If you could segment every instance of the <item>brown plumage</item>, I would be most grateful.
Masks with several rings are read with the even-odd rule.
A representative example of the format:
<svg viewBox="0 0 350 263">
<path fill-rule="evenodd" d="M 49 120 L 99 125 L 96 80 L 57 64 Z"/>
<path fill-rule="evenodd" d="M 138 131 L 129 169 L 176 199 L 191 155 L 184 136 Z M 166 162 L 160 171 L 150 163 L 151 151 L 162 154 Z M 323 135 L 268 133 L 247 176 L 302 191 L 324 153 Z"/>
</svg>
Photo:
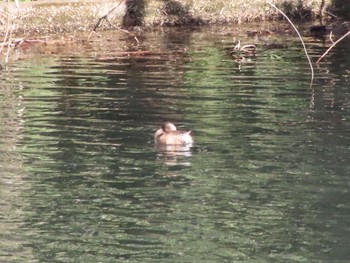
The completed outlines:
<svg viewBox="0 0 350 263">
<path fill-rule="evenodd" d="M 188 145 L 193 143 L 193 139 L 191 135 L 191 131 L 178 131 L 175 125 L 169 122 L 165 122 L 160 129 L 157 130 L 154 135 L 154 140 L 156 144 L 165 145 Z"/>
</svg>

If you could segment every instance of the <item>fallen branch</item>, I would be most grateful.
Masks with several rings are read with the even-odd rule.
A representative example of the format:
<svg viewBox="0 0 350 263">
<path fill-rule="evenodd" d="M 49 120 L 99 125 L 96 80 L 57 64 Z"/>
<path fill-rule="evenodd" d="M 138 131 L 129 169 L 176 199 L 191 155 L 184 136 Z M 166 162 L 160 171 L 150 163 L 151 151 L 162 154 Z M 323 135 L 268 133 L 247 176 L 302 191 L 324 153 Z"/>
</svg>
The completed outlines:
<svg viewBox="0 0 350 263">
<path fill-rule="evenodd" d="M 346 37 L 349 35 L 350 35 L 350 31 L 349 31 L 345 34 L 331 45 L 326 51 L 316 62 L 316 64 L 320 64 L 319 63 L 329 52 L 335 45 L 341 41 Z"/>
<path fill-rule="evenodd" d="M 12 41 L 10 36 L 9 38 L 8 36 L 8 41 L 0 43 L 0 49 L 2 49 L 4 47 L 12 47 L 17 48 L 25 44 L 40 43 L 47 43 L 47 41 L 46 40 L 34 39 L 27 39 L 21 38 L 13 40 Z M 11 34 L 9 35 L 11 36 Z"/>
<path fill-rule="evenodd" d="M 311 72 L 311 83 L 313 82 L 314 76 L 314 71 L 312 63 L 307 51 L 305 44 L 299 32 L 292 22 L 284 12 L 282 11 L 273 4 L 271 2 L 267 1 L 267 5 L 268 4 L 274 8 L 284 16 L 294 29 L 296 32 L 303 46 L 305 54 L 308 60 L 310 66 Z"/>
</svg>

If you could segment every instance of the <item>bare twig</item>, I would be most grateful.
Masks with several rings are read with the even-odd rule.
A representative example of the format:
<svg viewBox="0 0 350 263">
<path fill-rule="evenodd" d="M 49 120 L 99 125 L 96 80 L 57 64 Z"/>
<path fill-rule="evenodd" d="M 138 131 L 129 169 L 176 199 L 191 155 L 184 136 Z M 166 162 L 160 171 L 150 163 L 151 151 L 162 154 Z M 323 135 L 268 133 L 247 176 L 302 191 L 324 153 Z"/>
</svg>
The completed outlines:
<svg viewBox="0 0 350 263">
<path fill-rule="evenodd" d="M 255 51 L 256 50 L 256 46 L 252 44 L 248 44 L 243 46 L 239 49 L 243 51 L 254 50 Z"/>
<path fill-rule="evenodd" d="M 11 42 L 12 32 L 12 26 L 11 15 L 8 7 L 7 19 L 6 24 L 7 24 L 6 29 L 5 36 L 2 45 L 0 45 L 0 55 L 1 55 L 3 48 L 6 44 L 8 42 L 7 49 L 5 60 L 5 64 L 9 63 L 8 62 L 10 51 Z M 8 3 L 9 5 L 9 2 Z"/>
<path fill-rule="evenodd" d="M 341 18 L 332 13 L 326 10 L 323 10 L 324 13 L 329 15 L 330 16 L 331 16 L 339 20 Z"/>
<path fill-rule="evenodd" d="M 237 41 L 239 42 L 235 45 L 234 50 L 240 50 L 241 46 L 240 41 Z"/>
<path fill-rule="evenodd" d="M 349 31 L 345 34 L 331 45 L 326 51 L 316 62 L 316 64 L 320 64 L 319 63 L 323 58 L 324 57 L 325 57 L 334 46 L 341 41 L 346 37 L 349 35 L 350 35 L 350 31 Z"/>
<path fill-rule="evenodd" d="M 321 3 L 319 12 L 320 22 L 321 26 L 323 23 L 324 17 L 325 1 L 326 0 L 322 0 Z"/>
<path fill-rule="evenodd" d="M 7 64 L 9 60 L 9 57 L 11 49 L 11 45 L 8 45 L 7 50 L 5 61 L 5 64 Z M 9 38 L 9 42 L 11 42 L 12 36 L 12 29 L 11 27 Z"/>
<path fill-rule="evenodd" d="M 333 34 L 331 30 L 329 37 L 332 44 L 333 42 L 334 44 L 333 38 Z"/>
<path fill-rule="evenodd" d="M 91 31 L 87 39 L 87 41 L 89 41 L 92 35 L 97 35 L 98 38 L 102 37 L 95 31 Z"/>
<path fill-rule="evenodd" d="M 116 9 L 117 9 L 124 0 L 121 0 L 118 4 L 113 7 L 109 12 L 108 10 L 108 13 L 101 17 L 99 19 L 94 27 L 93 31 L 96 31 L 98 27 L 99 27 L 103 20 L 106 20 L 111 26 L 111 24 L 108 20 L 108 16 Z"/>
<path fill-rule="evenodd" d="M 46 40 L 38 39 L 29 39 L 19 38 L 21 39 L 17 39 L 13 41 L 15 49 L 16 48 L 17 48 L 24 44 L 41 43 L 47 43 L 47 41 Z"/>
<path fill-rule="evenodd" d="M 112 28 L 117 29 L 117 27 L 111 23 L 107 18 L 106 20 L 107 22 Z"/>
<path fill-rule="evenodd" d="M 268 4 L 274 8 L 284 16 L 294 29 L 296 32 L 303 46 L 305 54 L 308 60 L 310 66 L 311 72 L 311 83 L 313 82 L 314 76 L 314 71 L 312 63 L 307 51 L 305 44 L 299 32 L 292 22 L 284 12 L 282 11 L 273 4 L 271 2 L 267 1 L 267 5 Z"/>
</svg>

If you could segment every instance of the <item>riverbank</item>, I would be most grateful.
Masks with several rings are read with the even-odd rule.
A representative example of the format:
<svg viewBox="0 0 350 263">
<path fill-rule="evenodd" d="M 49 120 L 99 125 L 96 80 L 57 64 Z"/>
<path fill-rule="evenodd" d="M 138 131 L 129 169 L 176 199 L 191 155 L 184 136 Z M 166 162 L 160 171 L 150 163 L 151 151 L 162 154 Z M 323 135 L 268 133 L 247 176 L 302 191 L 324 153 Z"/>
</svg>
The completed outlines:
<svg viewBox="0 0 350 263">
<path fill-rule="evenodd" d="M 44 0 L 20 3 L 18 8 L 14 3 L 2 3 L 0 10 L 0 32 L 2 38 L 10 28 L 13 35 L 18 36 L 42 35 L 52 33 L 70 33 L 80 31 L 92 31 L 100 18 L 107 14 L 110 10 L 114 9 L 103 22 L 99 25 L 98 30 L 121 28 L 126 9 L 126 1 L 98 0 L 90 0 L 86 1 L 74 0 Z M 277 20 L 282 16 L 273 8 L 267 4 L 265 0 L 248 1 L 242 0 L 231 1 L 225 0 L 202 0 L 198 1 L 190 0 L 173 0 L 167 1 L 149 0 L 145 2 L 143 14 L 143 24 L 145 28 L 151 27 L 168 26 L 197 25 L 214 24 L 241 23 L 253 21 Z M 322 0 L 308 0 L 304 1 L 292 0 L 288 1 L 282 0 L 277 0 L 273 2 L 289 16 L 300 19 L 315 19 L 319 18 Z M 326 9 L 330 1 L 326 1 Z"/>
</svg>

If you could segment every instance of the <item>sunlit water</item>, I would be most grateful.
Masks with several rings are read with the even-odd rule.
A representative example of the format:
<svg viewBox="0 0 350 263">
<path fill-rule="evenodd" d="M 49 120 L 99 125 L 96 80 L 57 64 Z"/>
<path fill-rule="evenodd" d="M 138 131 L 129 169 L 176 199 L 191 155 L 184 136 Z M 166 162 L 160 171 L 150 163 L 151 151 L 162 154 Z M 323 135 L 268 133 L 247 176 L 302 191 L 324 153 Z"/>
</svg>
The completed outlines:
<svg viewBox="0 0 350 263">
<path fill-rule="evenodd" d="M 0 127 L 1 131 L 0 150 L 0 262 L 350 262 L 350 224 L 350 89 L 350 49 L 348 40 L 338 45 L 315 70 L 315 81 L 310 88 L 310 70 L 298 39 L 291 34 L 254 36 L 247 35 L 256 25 L 245 28 L 166 29 L 137 35 L 137 39 L 119 32 L 107 32 L 89 41 L 75 41 L 46 46 L 41 44 L 16 50 L 11 56 L 12 62 L 0 72 Z M 154 147 L 153 134 L 163 121 L 173 121 L 180 129 L 192 130 L 196 145 L 184 151 L 161 151 Z M 328 38 L 324 41 L 305 37 L 311 57 L 315 61 L 330 44 Z M 232 52 L 238 41 L 242 44 L 257 44 L 256 53 Z M 259 30 L 275 30 L 274 24 L 260 25 Z"/>
</svg>

